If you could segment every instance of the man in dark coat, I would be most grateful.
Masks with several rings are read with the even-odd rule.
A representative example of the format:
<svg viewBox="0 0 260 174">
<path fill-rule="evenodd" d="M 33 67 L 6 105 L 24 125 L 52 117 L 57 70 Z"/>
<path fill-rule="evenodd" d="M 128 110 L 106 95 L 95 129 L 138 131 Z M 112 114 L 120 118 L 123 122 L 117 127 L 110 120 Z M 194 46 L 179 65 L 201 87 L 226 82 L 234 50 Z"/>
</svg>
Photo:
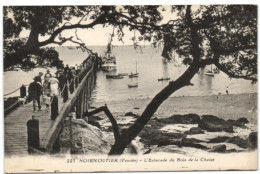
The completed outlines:
<svg viewBox="0 0 260 174">
<path fill-rule="evenodd" d="M 35 77 L 37 82 L 40 82 L 41 86 L 42 84 L 42 79 L 41 78 L 43 74 L 42 72 L 39 72 L 39 75 Z"/>
<path fill-rule="evenodd" d="M 42 94 L 42 87 L 37 80 L 36 76 L 34 79 L 34 82 L 30 83 L 28 91 L 29 91 L 29 95 L 30 95 L 33 101 L 33 106 L 34 112 L 38 112 L 36 110 L 36 103 L 37 101 L 39 111 L 43 109 L 41 109 L 40 97 Z"/>
</svg>

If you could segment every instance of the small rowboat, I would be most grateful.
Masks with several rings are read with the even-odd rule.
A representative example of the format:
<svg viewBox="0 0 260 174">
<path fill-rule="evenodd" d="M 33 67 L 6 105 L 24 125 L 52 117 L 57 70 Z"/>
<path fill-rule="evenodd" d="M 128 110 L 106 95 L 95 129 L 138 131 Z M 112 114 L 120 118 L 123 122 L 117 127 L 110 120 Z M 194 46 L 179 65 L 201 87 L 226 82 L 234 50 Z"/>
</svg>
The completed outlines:
<svg viewBox="0 0 260 174">
<path fill-rule="evenodd" d="M 167 81 L 171 79 L 168 77 L 166 78 L 161 78 L 157 80 L 159 81 Z"/>
<path fill-rule="evenodd" d="M 106 78 L 109 79 L 122 79 L 123 77 L 124 76 L 116 75 L 106 75 Z"/>
<path fill-rule="evenodd" d="M 130 88 L 133 88 L 138 87 L 138 84 L 128 84 L 129 89 Z"/>
</svg>

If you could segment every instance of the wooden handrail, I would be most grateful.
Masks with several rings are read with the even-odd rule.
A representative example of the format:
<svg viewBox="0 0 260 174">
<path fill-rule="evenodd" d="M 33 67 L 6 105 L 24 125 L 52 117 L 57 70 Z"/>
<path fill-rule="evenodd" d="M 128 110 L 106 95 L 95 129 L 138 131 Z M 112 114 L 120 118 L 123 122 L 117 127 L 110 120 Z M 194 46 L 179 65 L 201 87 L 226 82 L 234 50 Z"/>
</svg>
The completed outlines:
<svg viewBox="0 0 260 174">
<path fill-rule="evenodd" d="M 47 131 L 41 144 L 40 143 L 40 147 L 46 150 L 46 152 L 51 153 L 52 151 L 53 145 L 55 142 L 55 141 L 59 135 L 60 131 L 62 127 L 62 122 L 66 117 L 70 111 L 72 107 L 73 107 L 76 100 L 84 86 L 87 79 L 90 74 L 92 74 L 92 73 L 94 69 L 95 62 L 93 62 L 92 65 L 91 69 L 90 69 L 82 80 L 77 89 L 72 93 L 72 97 L 68 99 L 64 105 L 63 109 L 60 112 L 57 117 L 54 121 L 52 127 Z"/>
</svg>

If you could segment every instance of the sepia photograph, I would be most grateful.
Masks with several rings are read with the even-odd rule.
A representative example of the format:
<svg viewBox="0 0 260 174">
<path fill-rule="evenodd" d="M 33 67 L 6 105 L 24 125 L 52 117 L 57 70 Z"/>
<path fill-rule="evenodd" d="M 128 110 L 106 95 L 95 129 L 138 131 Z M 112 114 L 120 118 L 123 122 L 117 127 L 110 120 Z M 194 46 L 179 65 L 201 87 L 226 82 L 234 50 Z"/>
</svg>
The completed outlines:
<svg viewBox="0 0 260 174">
<path fill-rule="evenodd" d="M 58 5 L 3 5 L 3 90 L 4 106 L 3 110 L 4 162 L 4 173 L 108 172 L 183 171 L 242 171 L 258 171 L 258 117 L 257 34 L 258 4 L 158 5 Z"/>
</svg>

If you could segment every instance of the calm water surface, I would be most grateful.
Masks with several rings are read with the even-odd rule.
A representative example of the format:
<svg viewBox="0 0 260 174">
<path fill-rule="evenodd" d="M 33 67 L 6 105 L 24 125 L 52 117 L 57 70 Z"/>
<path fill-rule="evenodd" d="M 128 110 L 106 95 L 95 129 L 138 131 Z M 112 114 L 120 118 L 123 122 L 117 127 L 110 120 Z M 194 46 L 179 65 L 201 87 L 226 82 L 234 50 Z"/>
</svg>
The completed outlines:
<svg viewBox="0 0 260 174">
<path fill-rule="evenodd" d="M 160 55 L 162 51 L 153 49 L 149 46 L 145 46 L 142 50 L 142 52 L 136 50 L 131 46 L 117 46 L 119 47 L 114 47 L 113 52 L 117 59 L 117 72 L 113 73 L 127 73 L 136 72 L 136 64 L 137 66 L 137 71 L 140 77 L 131 79 L 127 75 L 122 79 L 106 79 L 106 75 L 108 73 L 100 71 L 97 75 L 97 84 L 94 93 L 94 97 L 96 101 L 126 100 L 129 99 L 153 97 L 170 82 L 166 81 L 158 81 L 158 78 L 169 77 L 173 80 L 177 79 L 186 69 L 187 67 L 177 62 L 170 62 L 164 63 Z M 229 93 L 233 94 L 257 92 L 257 85 L 251 85 L 251 82 L 243 79 L 229 79 L 228 76 L 221 72 L 213 77 L 202 74 L 196 74 L 191 82 L 194 86 L 185 87 L 172 94 L 175 96 L 196 96 L 211 95 L 220 93 L 224 94 L 227 86 L 229 86 Z M 4 72 L 4 95 L 14 90 L 24 84 L 29 84 L 34 76 L 36 76 L 40 71 L 44 72 L 47 70 L 39 68 L 27 73 L 22 71 L 14 72 Z M 80 49 L 76 49 L 65 47 L 59 47 L 55 49 L 59 52 L 60 58 L 65 62 L 63 63 L 72 66 L 79 64 L 88 56 L 86 52 L 83 53 Z M 105 51 L 105 46 L 92 47 L 90 48 L 101 54 Z M 129 88 L 127 84 L 134 84 L 138 83 L 138 88 Z M 19 91 L 18 91 L 12 96 L 19 95 Z M 50 70 L 54 73 L 55 69 Z"/>
</svg>

